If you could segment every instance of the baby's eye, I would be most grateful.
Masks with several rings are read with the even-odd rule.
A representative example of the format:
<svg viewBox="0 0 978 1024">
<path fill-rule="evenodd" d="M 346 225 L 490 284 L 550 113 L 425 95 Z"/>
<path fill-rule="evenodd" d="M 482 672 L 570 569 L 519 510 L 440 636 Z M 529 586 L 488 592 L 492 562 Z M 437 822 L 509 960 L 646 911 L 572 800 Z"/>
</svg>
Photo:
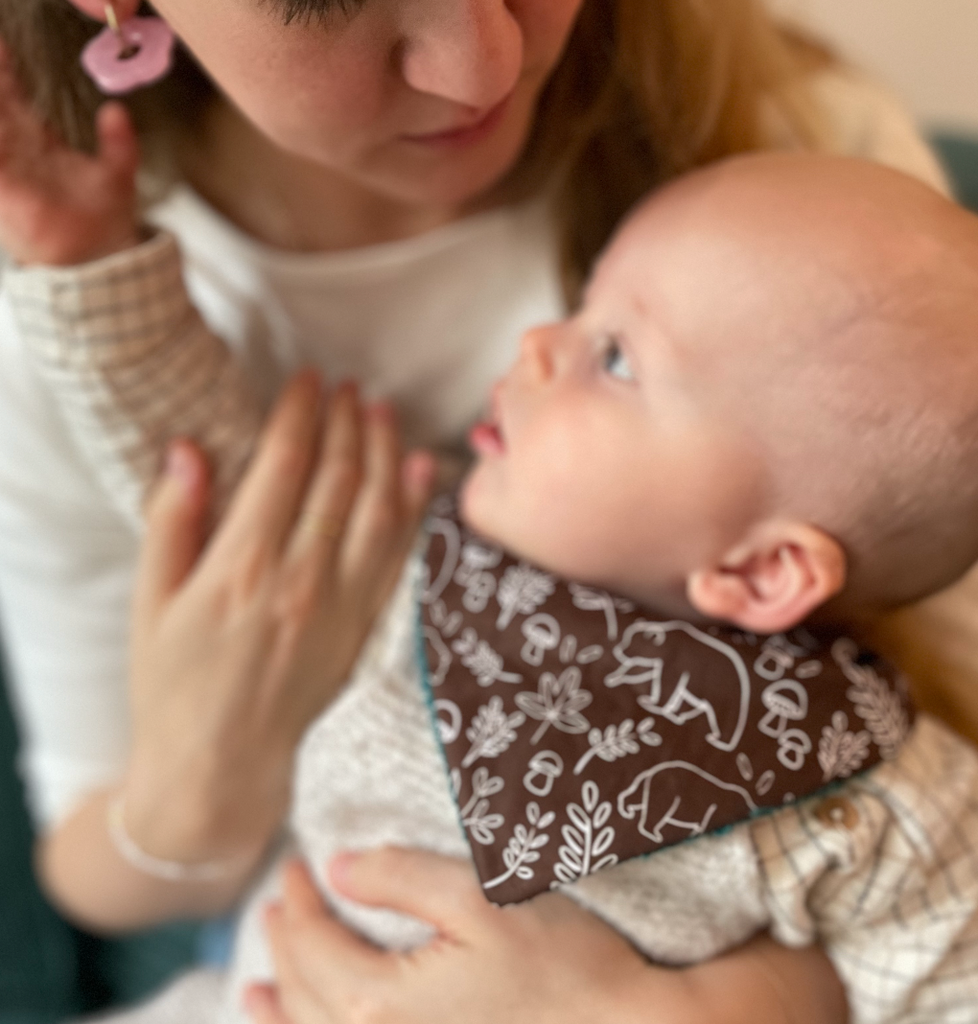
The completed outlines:
<svg viewBox="0 0 978 1024">
<path fill-rule="evenodd" d="M 612 376 L 624 381 L 633 381 L 635 377 L 630 364 L 618 340 L 612 337 L 607 341 L 603 356 L 603 369 Z"/>
</svg>

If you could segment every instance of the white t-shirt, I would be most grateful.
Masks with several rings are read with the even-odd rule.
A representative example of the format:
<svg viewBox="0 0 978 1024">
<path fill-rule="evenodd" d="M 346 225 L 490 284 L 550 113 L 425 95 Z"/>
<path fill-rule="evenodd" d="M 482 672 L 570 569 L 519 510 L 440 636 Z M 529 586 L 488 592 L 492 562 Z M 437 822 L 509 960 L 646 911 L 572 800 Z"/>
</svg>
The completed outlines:
<svg viewBox="0 0 978 1024">
<path fill-rule="evenodd" d="M 389 396 L 401 407 L 409 443 L 443 447 L 460 446 L 466 428 L 479 414 L 490 383 L 509 365 L 524 329 L 562 314 L 555 234 L 541 207 L 507 209 L 475 216 L 414 239 L 330 255 L 295 255 L 273 251 L 240 233 L 188 189 L 180 187 L 153 215 L 182 241 L 190 291 L 209 324 L 238 352 L 253 386 L 267 403 L 291 369 L 311 362 L 333 377 L 356 376 L 369 394 Z M 90 790 L 117 778 L 124 769 L 128 742 L 126 698 L 128 607 L 138 541 L 131 524 L 88 467 L 24 347 L 0 289 L 0 614 L 14 702 L 25 738 L 21 759 L 35 818 L 49 826 Z M 861 80 L 835 74 L 822 76 L 816 86 L 830 116 L 832 150 L 882 160 L 944 188 L 942 172 L 902 110 L 886 93 Z"/>
</svg>

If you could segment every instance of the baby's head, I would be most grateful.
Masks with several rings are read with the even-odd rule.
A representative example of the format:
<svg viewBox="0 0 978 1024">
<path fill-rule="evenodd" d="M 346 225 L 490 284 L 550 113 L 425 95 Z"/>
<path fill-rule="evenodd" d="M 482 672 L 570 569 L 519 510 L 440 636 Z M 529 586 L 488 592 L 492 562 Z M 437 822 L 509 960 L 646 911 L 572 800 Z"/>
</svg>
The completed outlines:
<svg viewBox="0 0 978 1024">
<path fill-rule="evenodd" d="M 463 490 L 463 513 L 474 528 L 522 555 L 567 576 L 629 594 L 667 612 L 729 621 L 758 633 L 789 629 L 829 601 L 835 615 L 859 616 L 912 601 L 951 583 L 978 558 L 978 220 L 919 183 L 878 166 L 843 159 L 772 155 L 741 158 L 693 175 L 653 196 L 629 219 L 600 262 L 577 316 L 526 335 L 519 360 L 494 391 L 493 421 L 472 433 L 479 459 Z"/>
</svg>

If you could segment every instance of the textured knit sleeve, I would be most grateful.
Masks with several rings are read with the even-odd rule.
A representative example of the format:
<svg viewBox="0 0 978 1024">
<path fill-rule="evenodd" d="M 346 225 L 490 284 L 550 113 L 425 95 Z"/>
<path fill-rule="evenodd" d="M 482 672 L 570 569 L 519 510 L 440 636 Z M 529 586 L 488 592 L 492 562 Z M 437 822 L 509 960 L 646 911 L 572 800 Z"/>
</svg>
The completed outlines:
<svg viewBox="0 0 978 1024">
<path fill-rule="evenodd" d="M 850 782 L 830 797 L 805 803 L 753 823 L 752 832 L 762 871 L 774 937 L 789 945 L 823 944 L 848 993 L 852 1024 L 971 1024 L 978 1021 L 978 753 L 930 717 L 922 716 L 898 758 Z"/>
<path fill-rule="evenodd" d="M 78 445 L 113 502 L 138 530 L 143 501 L 161 466 L 161 458 L 170 439 L 189 436 L 199 443 L 213 462 L 216 506 L 222 506 L 245 466 L 260 428 L 260 408 L 230 350 L 212 334 L 190 301 L 183 280 L 180 254 L 175 239 L 165 232 L 136 248 L 81 267 L 11 269 L 3 280 L 18 328 Z"/>
</svg>

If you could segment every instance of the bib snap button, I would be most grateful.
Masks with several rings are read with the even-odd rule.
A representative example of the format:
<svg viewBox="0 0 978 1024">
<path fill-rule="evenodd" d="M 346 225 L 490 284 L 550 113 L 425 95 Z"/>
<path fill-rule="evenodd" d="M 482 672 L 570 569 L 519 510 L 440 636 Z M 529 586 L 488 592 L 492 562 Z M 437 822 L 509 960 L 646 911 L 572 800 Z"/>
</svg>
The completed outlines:
<svg viewBox="0 0 978 1024">
<path fill-rule="evenodd" d="M 821 823 L 827 827 L 842 828 L 851 831 L 859 824 L 859 813 L 849 800 L 842 798 L 830 798 L 823 801 L 816 810 L 816 816 Z"/>
</svg>

